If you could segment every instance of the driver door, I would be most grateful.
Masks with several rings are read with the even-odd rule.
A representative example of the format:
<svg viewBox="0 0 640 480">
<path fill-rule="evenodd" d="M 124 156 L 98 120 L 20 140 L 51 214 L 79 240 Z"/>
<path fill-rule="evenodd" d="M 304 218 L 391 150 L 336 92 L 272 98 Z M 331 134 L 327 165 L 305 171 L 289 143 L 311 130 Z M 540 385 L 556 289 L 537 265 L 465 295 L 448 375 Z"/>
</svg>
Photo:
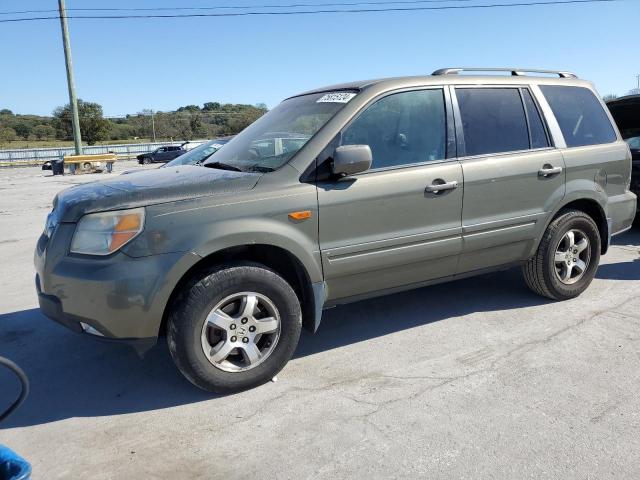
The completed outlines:
<svg viewBox="0 0 640 480">
<path fill-rule="evenodd" d="M 376 101 L 364 110 L 342 133 L 342 144 L 368 144 L 372 150 L 373 162 L 370 171 L 348 177 L 318 183 L 319 219 L 319 237 L 328 301 L 360 296 L 392 289 L 400 289 L 434 279 L 450 277 L 454 274 L 462 247 L 461 224 L 463 189 L 462 169 L 448 145 L 454 140 L 450 109 L 445 107 L 445 92 L 441 87 L 389 94 Z"/>
</svg>

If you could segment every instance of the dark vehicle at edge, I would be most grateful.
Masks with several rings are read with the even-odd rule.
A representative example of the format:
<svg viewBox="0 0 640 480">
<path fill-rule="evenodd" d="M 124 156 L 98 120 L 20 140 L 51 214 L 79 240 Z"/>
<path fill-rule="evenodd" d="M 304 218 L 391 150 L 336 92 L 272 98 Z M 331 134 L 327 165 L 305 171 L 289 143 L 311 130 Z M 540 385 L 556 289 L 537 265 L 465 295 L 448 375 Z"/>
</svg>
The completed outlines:
<svg viewBox="0 0 640 480">
<path fill-rule="evenodd" d="M 632 155 L 632 174 L 630 190 L 637 195 L 640 194 L 640 94 L 630 95 L 614 99 L 607 102 L 608 107 L 618 127 L 623 138 L 629 145 Z"/>
</svg>

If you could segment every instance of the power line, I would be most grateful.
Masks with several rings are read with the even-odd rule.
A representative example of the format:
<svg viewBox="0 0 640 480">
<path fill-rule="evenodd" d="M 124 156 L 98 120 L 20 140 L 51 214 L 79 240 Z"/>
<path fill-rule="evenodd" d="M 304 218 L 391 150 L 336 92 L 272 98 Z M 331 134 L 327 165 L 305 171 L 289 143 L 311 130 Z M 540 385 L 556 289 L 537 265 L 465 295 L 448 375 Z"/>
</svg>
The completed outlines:
<svg viewBox="0 0 640 480">
<path fill-rule="evenodd" d="M 350 2 L 328 3 L 308 3 L 286 4 L 271 4 L 240 6 L 238 5 L 230 5 L 207 7 L 110 7 L 100 8 L 96 7 L 86 8 L 67 8 L 66 11 L 169 11 L 192 10 L 222 10 L 229 9 L 240 10 L 270 8 L 293 8 L 316 7 L 354 6 L 367 5 L 378 5 L 382 6 L 392 4 L 417 4 L 440 3 L 448 3 L 469 2 L 475 0 L 396 0 L 394 1 L 362 1 Z M 46 13 L 57 12 L 57 10 L 51 9 L 43 10 L 29 10 L 0 12 L 0 15 L 6 15 L 36 13 Z"/>
<path fill-rule="evenodd" d="M 387 12 L 430 11 L 505 8 L 533 6 L 579 4 L 605 3 L 617 2 L 623 0 L 553 0 L 549 1 L 522 2 L 506 4 L 457 5 L 426 7 L 413 7 L 405 8 L 401 7 L 378 9 L 367 8 L 346 10 L 336 9 L 278 12 L 272 11 L 262 12 L 256 11 L 224 13 L 165 14 L 139 15 L 71 15 L 66 18 L 73 19 L 141 19 L 164 18 L 187 18 L 210 17 L 229 17 L 258 16 L 307 15 L 337 13 L 364 13 Z M 0 20 L 1 23 L 48 20 L 58 20 L 59 16 L 49 16 L 47 17 L 37 17 Z"/>
</svg>

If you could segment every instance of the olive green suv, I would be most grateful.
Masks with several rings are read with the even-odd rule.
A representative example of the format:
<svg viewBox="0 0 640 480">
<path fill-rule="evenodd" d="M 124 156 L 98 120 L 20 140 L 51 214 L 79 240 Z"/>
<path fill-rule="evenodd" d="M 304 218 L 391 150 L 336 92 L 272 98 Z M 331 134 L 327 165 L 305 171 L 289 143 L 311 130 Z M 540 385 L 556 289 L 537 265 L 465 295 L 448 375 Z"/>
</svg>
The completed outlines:
<svg viewBox="0 0 640 480">
<path fill-rule="evenodd" d="M 192 383 L 206 390 L 225 392 L 253 387 L 272 378 L 292 357 L 302 329 L 317 330 L 326 307 L 521 264 L 525 282 L 534 292 L 557 301 L 576 297 L 589 286 L 613 235 L 630 227 L 636 210 L 636 196 L 629 192 L 631 154 L 592 85 L 568 73 L 514 69 L 470 74 L 463 69 L 440 69 L 431 75 L 356 82 L 322 88 L 288 98 L 234 138 L 200 167 L 187 165 L 160 169 L 72 187 L 58 194 L 35 252 L 36 285 L 43 314 L 81 334 L 129 342 L 142 352 L 165 334 L 176 366 Z"/>
</svg>

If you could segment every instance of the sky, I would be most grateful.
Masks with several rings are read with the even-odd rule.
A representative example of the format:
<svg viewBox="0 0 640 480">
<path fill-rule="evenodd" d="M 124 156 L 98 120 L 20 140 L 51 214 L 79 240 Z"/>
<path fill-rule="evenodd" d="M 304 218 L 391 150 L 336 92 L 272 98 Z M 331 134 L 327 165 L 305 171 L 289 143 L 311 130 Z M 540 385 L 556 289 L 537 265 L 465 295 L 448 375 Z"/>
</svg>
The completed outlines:
<svg viewBox="0 0 640 480">
<path fill-rule="evenodd" d="M 639 40 L 640 0 L 624 0 L 607 3 L 536 6 L 508 8 L 371 13 L 331 13 L 311 15 L 152 19 L 69 19 L 77 97 L 102 104 L 106 116 L 120 116 L 145 109 L 174 110 L 180 106 L 211 101 L 252 104 L 265 103 L 270 108 L 288 96 L 316 87 L 354 80 L 395 76 L 428 74 L 437 68 L 455 66 L 508 66 L 568 70 L 594 82 L 600 93 L 622 95 L 635 86 L 640 69 Z M 69 102 L 59 20 L 0 23 L 0 109 L 9 107 L 14 113 L 50 115 L 54 108 Z M 359 0 L 207 0 L 67 0 L 67 8 L 212 6 L 354 2 Z M 0 0 L 0 11 L 57 9 L 57 0 Z M 473 0 L 447 2 L 440 0 L 431 3 L 386 5 L 399 7 L 514 3 L 519 0 Z M 17 18 L 26 15 L 0 15 L 0 19 Z"/>
</svg>

